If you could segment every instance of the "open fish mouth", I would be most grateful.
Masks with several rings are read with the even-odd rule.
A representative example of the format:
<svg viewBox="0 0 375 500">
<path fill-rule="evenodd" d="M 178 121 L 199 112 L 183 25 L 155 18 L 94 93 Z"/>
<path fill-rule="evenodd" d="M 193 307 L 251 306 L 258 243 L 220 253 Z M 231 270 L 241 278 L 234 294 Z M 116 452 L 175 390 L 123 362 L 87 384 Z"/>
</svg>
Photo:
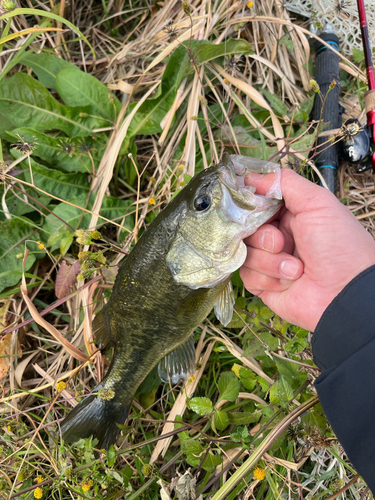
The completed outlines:
<svg viewBox="0 0 375 500">
<path fill-rule="evenodd" d="M 236 155 L 224 155 L 222 163 L 222 167 L 219 172 L 219 177 L 222 187 L 223 195 L 222 206 L 228 220 L 231 220 L 240 224 L 252 234 L 256 229 L 254 226 L 258 227 L 276 213 L 282 205 L 282 199 L 280 183 L 280 179 L 281 175 L 279 165 L 274 163 Z M 256 194 L 256 188 L 253 186 L 245 186 L 245 175 L 248 173 L 270 173 L 275 172 L 276 178 L 272 186 L 265 196 Z"/>
</svg>

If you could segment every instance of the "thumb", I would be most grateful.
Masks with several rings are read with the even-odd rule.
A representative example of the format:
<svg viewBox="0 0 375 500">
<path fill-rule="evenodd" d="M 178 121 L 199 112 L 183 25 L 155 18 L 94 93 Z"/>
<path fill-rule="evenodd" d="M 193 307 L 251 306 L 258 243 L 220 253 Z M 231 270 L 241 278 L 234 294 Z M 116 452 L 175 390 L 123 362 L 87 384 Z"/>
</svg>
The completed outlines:
<svg viewBox="0 0 375 500">
<path fill-rule="evenodd" d="M 281 190 L 286 207 L 293 214 L 328 206 L 332 203 L 340 203 L 331 192 L 324 188 L 313 183 L 290 169 L 281 169 Z M 245 185 L 251 185 L 257 187 L 257 193 L 265 195 L 272 185 L 276 177 L 274 173 L 263 175 L 250 173 L 245 176 Z"/>
</svg>

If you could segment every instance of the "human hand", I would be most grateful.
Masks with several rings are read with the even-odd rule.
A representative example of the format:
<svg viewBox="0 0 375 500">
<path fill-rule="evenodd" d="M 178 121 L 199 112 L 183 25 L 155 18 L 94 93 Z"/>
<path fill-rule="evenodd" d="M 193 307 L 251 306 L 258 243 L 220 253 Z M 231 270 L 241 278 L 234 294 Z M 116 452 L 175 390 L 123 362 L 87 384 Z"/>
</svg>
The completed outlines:
<svg viewBox="0 0 375 500">
<path fill-rule="evenodd" d="M 262 226 L 244 242 L 248 245 L 247 259 L 239 272 L 246 288 L 252 293 L 262 298 L 263 302 L 285 320 L 313 332 L 326 307 L 355 276 L 375 263 L 375 241 L 345 206 L 329 191 L 312 183 L 289 169 L 282 169 L 281 184 L 285 205 L 273 221 Z M 265 194 L 274 181 L 275 173 L 264 176 L 257 174 L 247 174 L 244 184 L 256 186 L 258 193 Z"/>
</svg>

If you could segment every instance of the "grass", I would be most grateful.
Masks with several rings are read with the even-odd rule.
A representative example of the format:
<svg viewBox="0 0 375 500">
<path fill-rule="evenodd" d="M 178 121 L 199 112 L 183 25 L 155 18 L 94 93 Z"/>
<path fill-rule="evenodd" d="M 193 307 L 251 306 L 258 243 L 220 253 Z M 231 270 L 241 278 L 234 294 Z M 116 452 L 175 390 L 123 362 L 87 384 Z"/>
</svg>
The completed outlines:
<svg viewBox="0 0 375 500">
<path fill-rule="evenodd" d="M 249 8 L 244 2 L 193 2 L 187 10 L 179 1 L 151 2 L 86 1 L 75 4 L 31 2 L 3 15 L 0 85 L 1 140 L 0 169 L 2 204 L 0 216 L 3 231 L 10 227 L 0 264 L 1 292 L 0 321 L 3 327 L 0 355 L 1 383 L 0 498 L 125 498 L 129 499 L 186 498 L 294 499 L 370 498 L 370 494 L 347 459 L 318 404 L 312 383 L 319 372 L 312 361 L 309 332 L 284 322 L 244 289 L 237 273 L 233 278 L 236 296 L 236 312 L 230 326 L 224 329 L 212 314 L 196 331 L 197 370 L 192 379 L 173 387 L 161 384 L 154 372 L 141 385 L 118 443 L 107 451 L 97 450 L 91 438 L 72 445 L 62 444 L 58 424 L 68 411 L 102 379 L 111 359 L 97 352 L 91 332 L 92 318 L 109 297 L 118 267 L 149 223 L 190 177 L 221 157 L 223 150 L 261 158 L 279 158 L 284 167 L 291 164 L 305 176 L 314 176 L 314 165 L 307 158 L 316 138 L 308 118 L 312 104 L 309 67 L 310 55 L 303 20 L 294 23 L 278 1 L 256 3 Z M 346 164 L 340 169 L 340 197 L 373 235 L 373 176 L 355 173 Z M 345 103 L 350 115 L 360 111 L 363 70 L 346 57 L 342 60 L 349 72 L 343 74 Z M 21 88 L 41 97 L 32 102 L 26 92 L 15 97 L 11 78 L 22 79 Z M 19 107 L 10 114 L 5 105 L 18 99 Z"/>
</svg>

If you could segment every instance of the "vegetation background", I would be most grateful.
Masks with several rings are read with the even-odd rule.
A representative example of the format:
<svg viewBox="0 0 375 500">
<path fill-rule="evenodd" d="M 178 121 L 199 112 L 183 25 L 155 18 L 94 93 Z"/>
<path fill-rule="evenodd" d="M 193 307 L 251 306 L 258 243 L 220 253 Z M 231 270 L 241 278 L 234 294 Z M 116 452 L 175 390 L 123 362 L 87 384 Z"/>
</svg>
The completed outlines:
<svg viewBox="0 0 375 500">
<path fill-rule="evenodd" d="M 359 478 L 329 426 L 316 397 L 313 382 L 319 371 L 312 361 L 309 332 L 285 322 L 244 289 L 237 272 L 233 277 L 236 299 L 235 316 L 226 329 L 212 315 L 196 330 L 197 370 L 191 379 L 172 388 L 161 383 L 155 370 L 142 383 L 118 443 L 107 452 L 95 450 L 95 440 L 82 440 L 72 446 L 60 442 L 59 423 L 71 408 L 101 380 L 112 356 L 98 352 L 91 334 L 92 317 L 109 298 L 117 269 L 149 223 L 194 174 L 218 160 L 224 150 L 280 163 L 318 181 L 313 162 L 307 159 L 318 134 L 309 119 L 315 95 L 311 88 L 313 69 L 307 19 L 291 18 L 283 1 L 197 0 L 189 4 L 178 0 L 89 0 L 64 2 L 0 0 L 0 198 L 0 321 L 2 330 L 0 344 L 0 498 L 196 499 L 363 499 L 373 497 Z M 339 196 L 372 234 L 375 199 L 373 177 L 342 164 L 339 174 Z M 348 116 L 363 118 L 363 93 L 367 86 L 359 51 L 341 61 L 341 101 Z"/>
</svg>

